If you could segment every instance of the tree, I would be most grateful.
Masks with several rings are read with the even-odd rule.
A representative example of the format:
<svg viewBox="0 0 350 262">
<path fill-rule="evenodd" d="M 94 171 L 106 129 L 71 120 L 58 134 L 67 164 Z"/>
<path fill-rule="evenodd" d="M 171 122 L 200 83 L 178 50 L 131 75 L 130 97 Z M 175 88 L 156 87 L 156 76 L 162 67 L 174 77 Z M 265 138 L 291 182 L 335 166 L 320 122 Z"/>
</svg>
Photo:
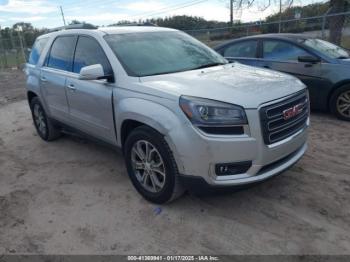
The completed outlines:
<svg viewBox="0 0 350 262">
<path fill-rule="evenodd" d="M 230 0 L 230 13 L 231 25 L 233 22 L 233 13 L 240 14 L 237 16 L 241 16 L 242 12 L 242 10 L 252 8 L 250 7 L 256 6 L 259 10 L 263 11 L 270 7 L 273 3 L 274 4 L 279 6 L 279 19 L 278 32 L 281 32 L 282 28 L 282 15 L 283 11 L 291 7 L 294 1 L 295 0 Z"/>
<path fill-rule="evenodd" d="M 70 25 L 81 24 L 85 24 L 85 22 L 82 22 L 77 20 L 73 20 L 68 24 Z"/>
<path fill-rule="evenodd" d="M 15 23 L 12 28 L 15 30 L 20 29 L 23 31 L 32 31 L 34 29 L 31 23 L 21 22 L 17 22 L 19 23 Z"/>
<path fill-rule="evenodd" d="M 329 24 L 330 34 L 329 41 L 334 43 L 340 45 L 342 36 L 342 31 L 345 21 L 345 16 L 343 15 L 338 15 L 336 16 L 331 16 L 329 19 Z M 330 10 L 330 14 L 334 14 L 344 12 L 348 10 L 349 8 L 349 0 L 330 0 L 329 4 Z"/>
</svg>

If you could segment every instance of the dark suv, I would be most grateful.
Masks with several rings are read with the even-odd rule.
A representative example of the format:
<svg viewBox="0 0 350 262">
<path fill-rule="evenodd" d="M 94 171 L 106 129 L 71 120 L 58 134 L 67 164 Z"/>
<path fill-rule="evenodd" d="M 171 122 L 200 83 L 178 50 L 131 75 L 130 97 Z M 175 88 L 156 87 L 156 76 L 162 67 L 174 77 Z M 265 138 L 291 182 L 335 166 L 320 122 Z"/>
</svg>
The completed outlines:
<svg viewBox="0 0 350 262">
<path fill-rule="evenodd" d="M 242 38 L 230 41 L 213 48 L 229 60 L 235 61 L 254 66 L 272 69 L 291 74 L 299 78 L 309 89 L 310 94 L 311 108 L 324 111 L 330 111 L 335 114 L 338 118 L 350 121 L 350 60 L 349 51 L 326 41 L 302 35 L 292 34 L 268 34 Z"/>
</svg>

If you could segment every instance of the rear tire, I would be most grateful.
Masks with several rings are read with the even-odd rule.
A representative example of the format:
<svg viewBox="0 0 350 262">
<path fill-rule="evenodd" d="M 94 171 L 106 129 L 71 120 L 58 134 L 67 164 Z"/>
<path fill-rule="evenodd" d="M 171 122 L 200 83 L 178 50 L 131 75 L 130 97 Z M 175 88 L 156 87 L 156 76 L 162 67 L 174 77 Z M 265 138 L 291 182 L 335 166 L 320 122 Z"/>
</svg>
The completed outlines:
<svg viewBox="0 0 350 262">
<path fill-rule="evenodd" d="M 32 114 L 33 122 L 38 134 L 43 140 L 47 141 L 51 141 L 56 139 L 60 137 L 61 133 L 59 129 L 53 125 L 52 121 L 48 118 L 46 113 L 38 97 L 34 97 L 30 102 L 30 106 Z"/>
<path fill-rule="evenodd" d="M 149 127 L 145 126 L 140 126 L 131 132 L 131 133 L 127 138 L 124 147 L 124 155 L 128 174 L 136 190 L 148 201 L 158 204 L 169 202 L 179 197 L 183 194 L 184 190 L 179 180 L 179 173 L 172 153 L 167 143 L 161 134 Z"/>
<path fill-rule="evenodd" d="M 330 108 L 332 113 L 337 116 L 337 118 L 348 121 L 350 121 L 350 85 L 345 85 L 335 90 L 331 97 L 330 102 Z"/>
</svg>

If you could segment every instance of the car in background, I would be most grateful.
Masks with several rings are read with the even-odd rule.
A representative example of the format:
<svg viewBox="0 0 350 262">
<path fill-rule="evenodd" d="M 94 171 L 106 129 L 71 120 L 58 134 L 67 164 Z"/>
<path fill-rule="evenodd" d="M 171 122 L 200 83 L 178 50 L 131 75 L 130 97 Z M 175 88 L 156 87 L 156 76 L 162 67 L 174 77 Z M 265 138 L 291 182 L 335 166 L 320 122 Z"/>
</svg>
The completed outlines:
<svg viewBox="0 0 350 262">
<path fill-rule="evenodd" d="M 338 118 L 345 120 L 350 121 L 350 56 L 348 51 L 327 41 L 298 34 L 267 34 L 263 35 L 251 36 L 229 41 L 213 48 L 230 61 L 236 61 L 245 64 L 279 71 L 293 75 L 301 80 L 308 87 L 310 95 L 311 108 L 324 111 L 330 111 L 335 114 Z"/>
</svg>

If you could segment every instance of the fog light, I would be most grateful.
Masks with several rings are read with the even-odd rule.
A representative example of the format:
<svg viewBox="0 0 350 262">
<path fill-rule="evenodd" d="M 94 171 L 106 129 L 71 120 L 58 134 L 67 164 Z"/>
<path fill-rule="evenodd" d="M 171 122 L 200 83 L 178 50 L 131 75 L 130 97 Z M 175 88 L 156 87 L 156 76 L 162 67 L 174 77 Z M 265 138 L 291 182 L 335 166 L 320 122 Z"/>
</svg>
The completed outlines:
<svg viewBox="0 0 350 262">
<path fill-rule="evenodd" d="M 230 163 L 218 164 L 215 165 L 215 172 L 217 176 L 235 175 L 239 174 L 246 173 L 251 166 L 253 164 L 249 161 L 245 161 L 247 162 Z"/>
</svg>

